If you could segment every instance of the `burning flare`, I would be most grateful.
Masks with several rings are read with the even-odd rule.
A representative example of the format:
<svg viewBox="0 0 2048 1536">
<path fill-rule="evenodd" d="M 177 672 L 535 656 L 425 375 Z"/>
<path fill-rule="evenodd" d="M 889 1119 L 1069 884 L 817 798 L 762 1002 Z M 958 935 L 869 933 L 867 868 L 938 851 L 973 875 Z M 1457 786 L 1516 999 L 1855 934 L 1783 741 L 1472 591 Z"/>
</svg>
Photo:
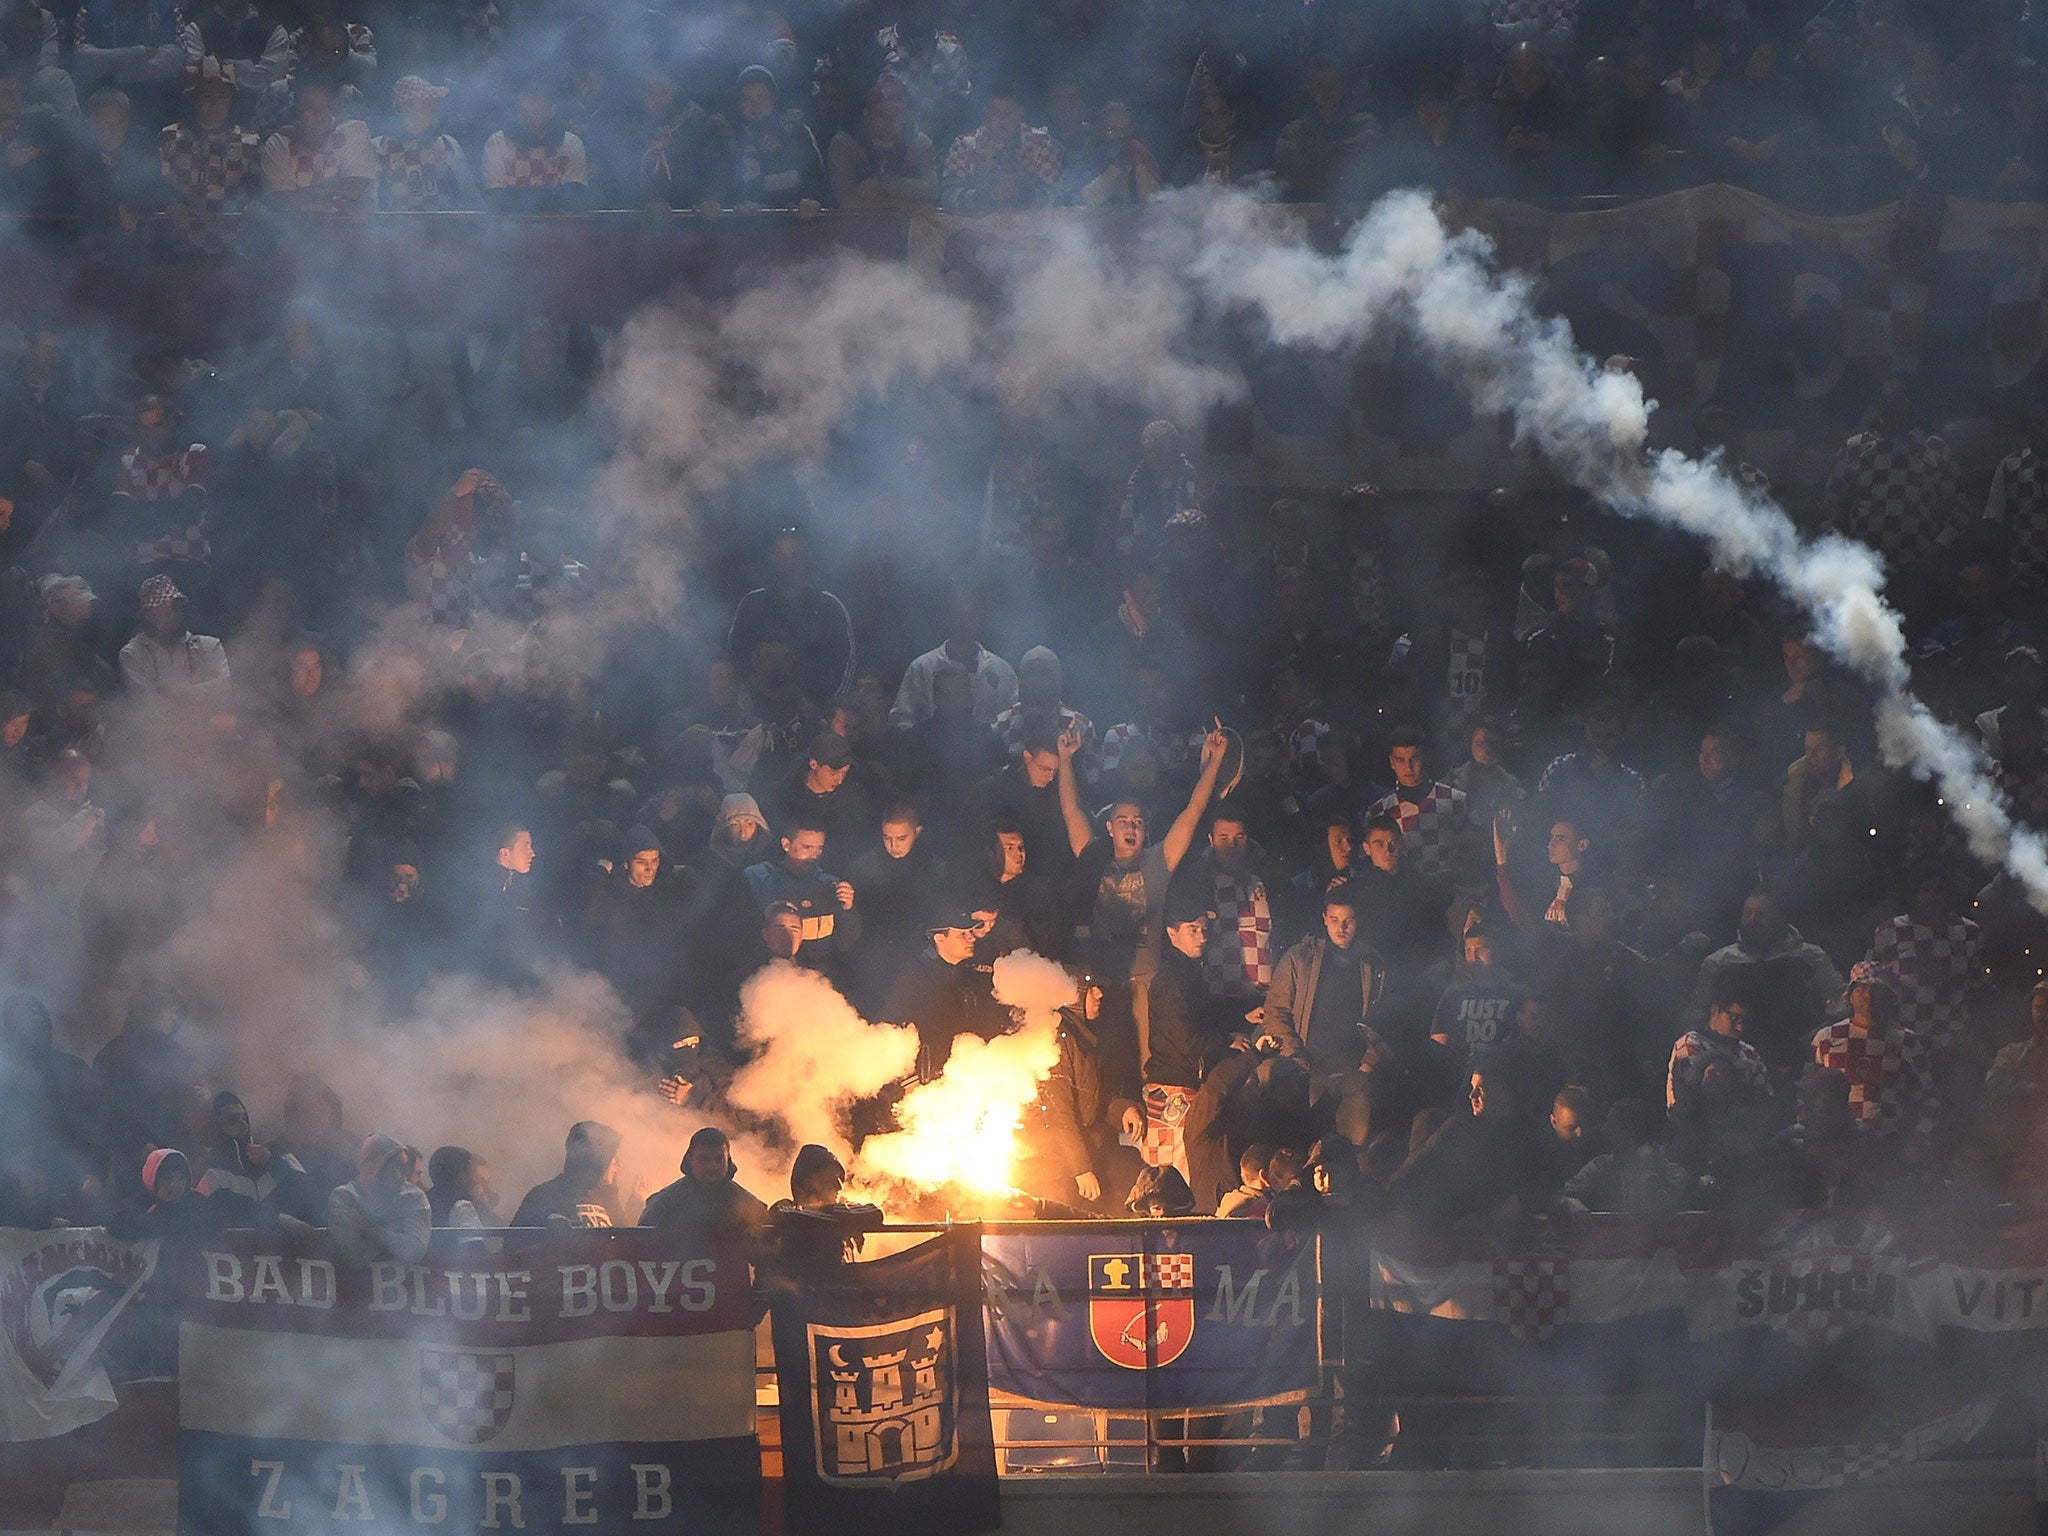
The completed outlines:
<svg viewBox="0 0 2048 1536">
<path fill-rule="evenodd" d="M 936 1080 L 911 1088 L 897 1108 L 899 1129 L 865 1141 L 856 1160 L 855 1177 L 888 1180 L 921 1189 L 953 1188 L 984 1195 L 1005 1194 L 1011 1190 L 1017 1153 L 1016 1134 L 1025 1112 L 1058 1060 L 1059 1009 L 1077 1000 L 1076 984 L 1061 966 L 1027 951 L 1017 951 L 994 962 L 994 996 L 1021 1016 L 1021 1028 L 987 1042 L 968 1036 L 957 1039 L 944 1071 Z"/>
</svg>

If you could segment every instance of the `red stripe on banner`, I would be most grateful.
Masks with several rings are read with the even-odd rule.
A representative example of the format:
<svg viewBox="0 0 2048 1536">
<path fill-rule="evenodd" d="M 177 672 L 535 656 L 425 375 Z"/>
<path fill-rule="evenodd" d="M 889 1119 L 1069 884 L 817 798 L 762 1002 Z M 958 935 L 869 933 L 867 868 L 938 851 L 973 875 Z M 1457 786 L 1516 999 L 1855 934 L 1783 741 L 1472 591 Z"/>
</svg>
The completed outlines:
<svg viewBox="0 0 2048 1536">
<path fill-rule="evenodd" d="M 503 1253 L 473 1248 L 430 1253 L 422 1264 L 353 1265 L 339 1258 L 323 1233 L 285 1246 L 274 1233 L 224 1232 L 188 1260 L 185 1317 L 212 1327 L 373 1339 L 429 1338 L 482 1347 L 506 1347 L 610 1336 L 690 1336 L 751 1329 L 754 1319 L 748 1263 L 738 1245 L 637 1229 L 556 1236 Z"/>
</svg>

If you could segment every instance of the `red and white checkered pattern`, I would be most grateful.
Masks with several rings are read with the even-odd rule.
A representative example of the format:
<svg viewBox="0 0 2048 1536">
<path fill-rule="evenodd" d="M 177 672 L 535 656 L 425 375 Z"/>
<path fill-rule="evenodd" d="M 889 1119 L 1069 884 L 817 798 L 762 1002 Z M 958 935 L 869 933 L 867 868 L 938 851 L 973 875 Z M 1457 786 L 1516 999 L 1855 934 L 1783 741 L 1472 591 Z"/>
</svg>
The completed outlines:
<svg viewBox="0 0 2048 1536">
<path fill-rule="evenodd" d="M 1488 637 L 1484 634 L 1469 634 L 1455 629 L 1450 632 L 1444 699 L 1443 717 L 1446 735 L 1458 740 L 1462 749 L 1464 734 L 1486 709 L 1485 673 L 1488 657 Z"/>
<path fill-rule="evenodd" d="M 1826 487 L 1825 504 L 1835 527 L 1875 549 L 1894 570 L 1906 569 L 1936 553 L 1940 536 L 1956 528 L 1959 509 L 1954 464 L 1946 443 L 1938 436 L 1914 434 L 1899 437 L 1870 431 L 1851 437 L 1839 452 Z"/>
<path fill-rule="evenodd" d="M 461 152 L 453 139 L 445 134 L 424 140 L 379 135 L 372 142 L 379 168 L 381 206 L 387 210 L 414 211 L 446 208 L 454 205 L 457 180 L 454 169 Z"/>
<path fill-rule="evenodd" d="M 1439 781 L 1434 783 L 1420 800 L 1409 801 L 1392 791 L 1367 807 L 1367 817 L 1389 816 L 1401 826 L 1406 853 L 1423 873 L 1434 879 L 1448 878 L 1455 867 L 1456 855 L 1471 833 L 1469 801 L 1463 792 Z"/>
<path fill-rule="evenodd" d="M 301 189 L 321 185 L 338 177 L 346 150 L 346 122 L 337 122 L 322 145 L 315 146 L 302 142 L 303 136 L 297 124 L 287 124 L 278 130 L 278 136 L 283 140 L 289 155 L 293 185 Z"/>
<path fill-rule="evenodd" d="M 226 126 L 214 133 L 204 133 L 188 123 L 175 123 L 164 128 L 159 137 L 159 155 L 164 179 L 188 202 L 222 209 L 240 203 L 253 193 L 259 173 L 262 142 L 258 133 L 236 126 Z"/>
<path fill-rule="evenodd" d="M 1354 548 L 1350 578 L 1350 592 L 1353 614 L 1361 632 L 1372 641 L 1384 639 L 1390 631 L 1385 594 L 1384 554 L 1376 544 L 1360 543 Z"/>
<path fill-rule="evenodd" d="M 1049 186 L 1058 181 L 1061 173 L 1061 156 L 1048 130 L 1027 126 L 1020 127 L 1013 143 L 1001 144 L 988 137 L 987 128 L 956 138 L 948 151 L 943 173 L 947 180 L 974 180 L 998 175 L 1006 166 L 1015 172 L 1033 178 Z"/>
<path fill-rule="evenodd" d="M 1192 1291 L 1195 1281 L 1195 1261 L 1192 1253 L 1175 1252 L 1132 1256 L 1137 1273 L 1135 1282 L 1138 1289 L 1149 1292 Z"/>
<path fill-rule="evenodd" d="M 1237 997 L 1262 996 L 1271 983 L 1274 959 L 1271 908 L 1263 881 L 1255 876 L 1235 876 L 1219 868 L 1213 868 L 1213 904 L 1217 918 L 1215 936 L 1203 953 L 1203 971 L 1212 989 L 1221 995 Z"/>
<path fill-rule="evenodd" d="M 138 445 L 125 451 L 118 461 L 114 482 L 114 492 L 149 504 L 174 498 L 193 486 L 206 486 L 210 471 L 210 454 L 203 444 L 193 443 L 183 447 L 151 452 Z"/>
<path fill-rule="evenodd" d="M 1938 930 L 1902 914 L 1880 925 L 1874 934 L 1868 958 L 1892 970 L 1900 985 L 1898 1023 L 1919 1035 L 1933 1050 L 1959 1043 L 1967 1027 L 1968 990 L 1985 974 L 1981 932 L 1975 922 L 1957 916 Z"/>
<path fill-rule="evenodd" d="M 1115 772 L 1134 745 L 1140 742 L 1150 744 L 1162 767 L 1170 769 L 1179 767 L 1198 755 L 1205 738 L 1204 732 L 1182 732 L 1122 721 L 1103 732 L 1098 770 L 1104 775 Z"/>
<path fill-rule="evenodd" d="M 1298 722 L 1287 734 L 1285 745 L 1288 767 L 1296 774 L 1320 774 L 1322 770 L 1323 749 L 1334 733 L 1330 724 L 1313 716 Z"/>
<path fill-rule="evenodd" d="M 1920 1035 L 1907 1028 L 1879 1036 L 1858 1030 L 1853 1021 L 1843 1020 L 1820 1031 L 1814 1039 L 1813 1058 L 1821 1069 L 1842 1071 L 1850 1081 L 1850 1109 L 1859 1123 L 1879 1135 L 1905 1130 L 1924 1132 L 1931 1127 L 1934 1090 L 1928 1050 Z"/>
<path fill-rule="evenodd" d="M 1492 1286 L 1496 1320 L 1505 1323 L 1515 1338 L 1528 1342 L 1540 1342 L 1550 1337 L 1569 1320 L 1569 1260 L 1562 1258 L 1503 1258 L 1493 1260 Z"/>
<path fill-rule="evenodd" d="M 1144 1163 L 1154 1167 L 1172 1166 L 1185 1178 L 1189 1177 L 1186 1150 L 1185 1121 L 1194 1100 L 1194 1091 L 1176 1086 L 1145 1084 L 1141 1092 L 1146 1125 L 1138 1149 Z"/>
<path fill-rule="evenodd" d="M 559 140 L 552 146 L 543 145 L 530 148 L 511 146 L 504 164 L 504 186 L 516 188 L 552 188 L 561 186 L 567 178 L 571 167 L 571 158 L 565 150 L 566 140 Z"/>
<path fill-rule="evenodd" d="M 2030 585 L 2048 585 L 2048 470 L 2034 449 L 2024 448 L 2002 459 L 1995 474 L 1992 500 L 2007 531 L 2014 575 Z"/>
<path fill-rule="evenodd" d="M 1081 746 L 1076 759 L 1085 780 L 1092 782 L 1101 772 L 1100 747 L 1092 721 L 1086 716 L 1063 705 L 1059 708 L 1060 728 L 1077 727 L 1081 734 Z M 1022 755 L 1024 738 L 1028 728 L 1030 711 L 1020 703 L 999 712 L 991 727 L 1013 761 Z"/>
</svg>

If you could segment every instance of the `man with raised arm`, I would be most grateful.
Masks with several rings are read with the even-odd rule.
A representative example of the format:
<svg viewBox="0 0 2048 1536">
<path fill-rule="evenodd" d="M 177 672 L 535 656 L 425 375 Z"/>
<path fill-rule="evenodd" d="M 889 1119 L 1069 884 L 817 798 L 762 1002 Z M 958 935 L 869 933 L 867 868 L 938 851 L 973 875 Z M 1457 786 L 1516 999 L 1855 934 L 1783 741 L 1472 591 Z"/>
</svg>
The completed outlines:
<svg viewBox="0 0 2048 1536">
<path fill-rule="evenodd" d="M 1188 853 L 1207 809 L 1225 752 L 1226 738 L 1219 727 L 1207 734 L 1202 748 L 1200 773 L 1186 805 L 1157 844 L 1147 842 L 1146 810 L 1134 800 L 1120 799 L 1108 807 L 1106 825 L 1099 828 L 1081 808 L 1074 764 L 1082 739 L 1078 727 L 1070 723 L 1059 736 L 1059 796 L 1070 845 L 1077 861 L 1077 891 L 1086 893 L 1080 949 L 1094 975 L 1129 977 L 1138 1062 L 1149 1056 L 1149 981 L 1159 967 L 1162 928 L 1160 920 L 1170 879 Z"/>
</svg>

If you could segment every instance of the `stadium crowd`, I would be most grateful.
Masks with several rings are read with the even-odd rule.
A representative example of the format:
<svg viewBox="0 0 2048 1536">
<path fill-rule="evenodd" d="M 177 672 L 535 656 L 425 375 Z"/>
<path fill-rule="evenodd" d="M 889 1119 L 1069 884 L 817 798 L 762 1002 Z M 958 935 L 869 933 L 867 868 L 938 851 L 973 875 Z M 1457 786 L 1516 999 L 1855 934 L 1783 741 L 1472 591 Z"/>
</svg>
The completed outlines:
<svg viewBox="0 0 2048 1536">
<path fill-rule="evenodd" d="M 1284 1228 L 1398 1219 L 1482 1236 L 1527 1215 L 2038 1200 L 2048 1146 L 2048 919 L 1969 852 L 1936 792 L 1882 765 L 1869 699 L 1762 583 L 1709 565 L 1696 545 L 1537 484 L 1461 501 L 1351 491 L 1254 500 L 1211 483 L 1194 436 L 1160 420 L 1107 445 L 1129 474 L 1108 484 L 981 401 L 974 423 L 905 407 L 842 445 L 820 481 L 763 471 L 705 512 L 684 621 L 620 633 L 599 667 L 548 650 L 549 621 L 599 599 L 618 559 L 568 513 L 608 439 L 592 333 L 550 323 L 446 342 L 448 392 L 419 388 L 419 336 L 295 306 L 276 337 L 211 358 L 59 314 L 15 315 L 0 417 L 0 892 L 10 986 L 0 1093 L 0 1225 L 110 1222 L 168 1234 L 287 1218 L 328 1225 L 363 1253 L 415 1254 L 429 1225 L 761 1222 L 713 1135 L 645 1206 L 615 1184 L 618 1131 L 577 1124 L 561 1176 L 500 1208 L 484 1148 L 415 1152 L 310 1072 L 273 1082 L 176 985 L 251 850 L 304 841 L 363 994 L 398 1022 L 435 978 L 465 972 L 517 993 L 564 961 L 602 975 L 631 1015 L 633 1058 L 689 1122 L 721 1107 L 742 983 L 777 958 L 824 974 L 868 1017 L 917 1027 L 920 1077 L 941 1073 L 956 1039 L 1010 1028 L 990 989 L 993 958 L 1026 947 L 1075 971 L 1058 1066 L 1026 1120 L 1018 1185 L 1059 1209 L 1258 1217 Z M 1283 196 L 1354 205 L 1396 182 L 1551 197 L 1733 179 L 1785 197 L 2032 196 L 2047 165 L 2032 17 L 2015 5 L 1706 7 L 1498 0 L 1491 6 L 942 7 L 884 0 L 786 16 L 750 0 L 619 20 L 556 6 L 249 5 L 97 0 L 59 17 L 14 0 L 0 85 L 0 203 L 72 216 L 103 252 L 146 238 L 218 251 L 233 210 L 889 205 L 976 213 L 1271 176 Z M 1972 483 L 1921 425 L 1939 409 L 1895 378 L 1798 515 L 1872 543 L 1897 571 L 1919 697 L 1979 740 L 2024 818 L 2048 812 L 2048 680 L 2037 631 L 2048 517 L 2033 446 Z M 455 663 L 384 715 L 338 704 L 395 607 Z M 799 1159 L 795 1206 L 831 1206 L 844 1173 L 823 1149 Z"/>
<path fill-rule="evenodd" d="M 395 0 L 11 1 L 0 13 L 0 210 L 65 217 L 116 260 L 153 245 L 216 253 L 230 237 L 223 216 L 259 206 L 279 211 L 668 209 L 882 207 L 977 214 L 1052 204 L 1128 204 L 1170 185 L 1272 181 L 1283 198 L 1356 208 L 1387 187 L 1410 184 L 1535 199 L 1635 196 L 1730 181 L 1813 212 L 1872 207 L 1916 190 L 2012 200 L 2040 196 L 2048 170 L 2041 17 L 2017 0 L 1656 3 L 1652 0 L 1480 0 L 1238 5 L 1165 0 L 1120 5 L 972 6 L 932 0 L 776 5 L 740 0 L 668 9 L 463 0 L 430 8 Z"/>
</svg>

